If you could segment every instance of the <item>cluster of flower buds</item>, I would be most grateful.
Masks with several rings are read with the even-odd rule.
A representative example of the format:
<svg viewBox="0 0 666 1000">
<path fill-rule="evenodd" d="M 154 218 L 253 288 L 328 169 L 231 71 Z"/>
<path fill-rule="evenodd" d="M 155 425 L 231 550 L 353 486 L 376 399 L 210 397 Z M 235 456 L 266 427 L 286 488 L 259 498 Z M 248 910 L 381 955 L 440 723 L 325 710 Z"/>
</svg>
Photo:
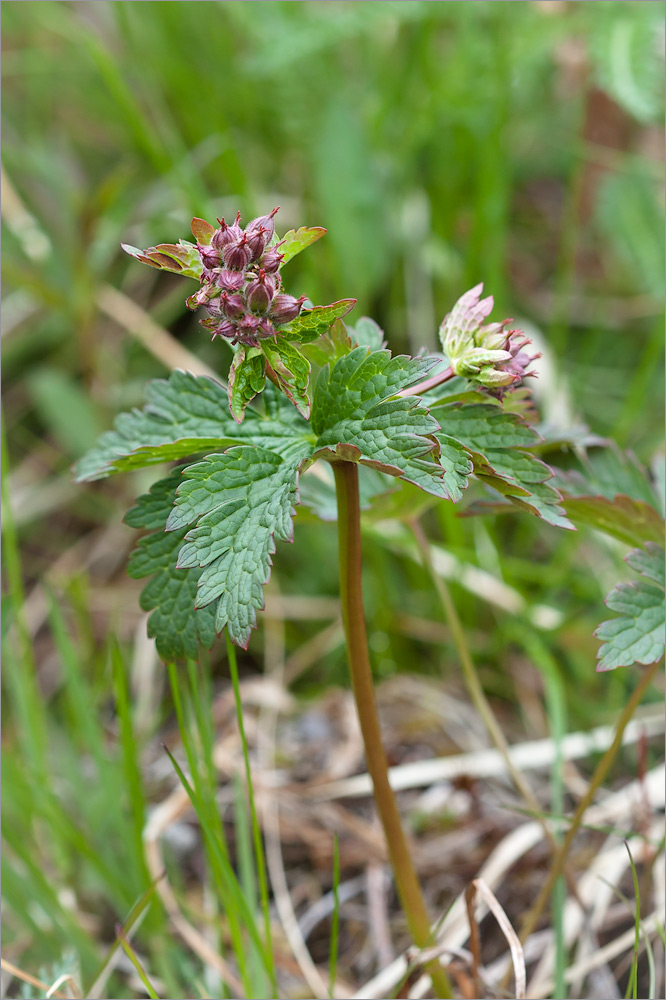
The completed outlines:
<svg viewBox="0 0 666 1000">
<path fill-rule="evenodd" d="M 527 370 L 529 366 L 540 354 L 531 354 L 525 349 L 531 342 L 521 330 L 509 328 L 511 319 L 483 325 L 493 309 L 494 301 L 492 296 L 481 299 L 483 284 L 479 284 L 464 294 L 445 318 L 439 330 L 442 347 L 454 373 L 478 382 L 492 392 L 498 395 L 527 376 L 535 376 L 534 372 Z"/>
<path fill-rule="evenodd" d="M 212 332 L 213 337 L 220 336 L 250 346 L 257 346 L 261 339 L 276 338 L 280 327 L 297 318 L 307 297 L 296 298 L 281 291 L 280 267 L 283 257 L 279 249 L 281 243 L 273 244 L 275 208 L 270 214 L 254 219 L 243 229 L 240 224 L 240 212 L 232 225 L 218 219 L 219 228 L 213 230 L 200 220 L 193 220 L 193 232 L 197 240 L 197 247 L 203 266 L 200 290 L 187 300 L 187 306 L 193 309 L 205 304 L 211 315 L 201 323 Z M 204 233 L 210 241 L 200 241 Z"/>
</svg>

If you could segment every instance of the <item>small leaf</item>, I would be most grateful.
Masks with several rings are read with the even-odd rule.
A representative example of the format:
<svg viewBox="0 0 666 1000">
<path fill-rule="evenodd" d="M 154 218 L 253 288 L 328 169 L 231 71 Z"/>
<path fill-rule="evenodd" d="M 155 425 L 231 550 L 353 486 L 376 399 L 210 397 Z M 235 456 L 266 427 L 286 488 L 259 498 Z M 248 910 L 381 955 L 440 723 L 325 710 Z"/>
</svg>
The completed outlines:
<svg viewBox="0 0 666 1000">
<path fill-rule="evenodd" d="M 302 346 L 302 353 L 312 362 L 321 367 L 329 363 L 334 363 L 342 357 L 350 352 L 352 348 L 352 343 L 346 327 L 342 320 L 336 319 L 328 332 L 314 341 Z"/>
<path fill-rule="evenodd" d="M 384 332 L 374 320 L 368 317 L 363 316 L 356 322 L 354 326 L 348 328 L 348 332 L 351 339 L 355 346 L 361 346 L 369 348 L 372 351 L 383 350 L 386 346 Z"/>
<path fill-rule="evenodd" d="M 227 391 L 218 383 L 207 377 L 176 370 L 165 380 L 155 380 L 148 383 L 146 392 L 147 404 L 144 410 L 120 414 L 114 422 L 114 430 L 102 434 L 96 446 L 75 465 L 76 481 L 94 481 L 122 471 L 194 456 L 210 450 L 219 451 L 231 445 L 248 442 L 267 447 L 281 454 L 310 439 L 310 431 L 306 422 L 289 406 L 281 407 L 278 400 L 271 398 L 271 411 L 265 418 L 253 410 L 248 412 L 242 424 L 235 422 L 230 413 Z"/>
<path fill-rule="evenodd" d="M 149 493 L 138 498 L 136 506 L 129 511 L 124 520 L 133 527 L 149 529 L 152 533 L 142 538 L 130 558 L 127 572 L 135 579 L 153 576 L 141 594 L 141 607 L 146 611 L 152 611 L 148 624 L 148 635 L 156 639 L 157 652 L 165 660 L 196 658 L 200 648 L 210 649 L 216 636 L 214 608 L 195 609 L 194 605 L 201 569 L 197 568 L 177 569 L 177 559 L 186 531 L 166 533 L 164 529 L 181 478 L 180 471 L 154 484 Z"/>
<path fill-rule="evenodd" d="M 231 414 L 239 424 L 243 421 L 246 408 L 253 398 L 264 389 L 266 378 L 266 361 L 263 353 L 260 348 L 248 348 L 240 347 L 234 357 L 229 373 L 229 403 Z"/>
<path fill-rule="evenodd" d="M 198 243 L 202 245 L 210 245 L 212 237 L 216 230 L 214 226 L 202 219 L 196 217 L 192 219 L 191 226 L 192 233 Z"/>
<path fill-rule="evenodd" d="M 439 428 L 437 423 L 421 405 L 417 397 L 396 397 L 396 393 L 419 380 L 432 367 L 433 359 L 392 357 L 389 351 L 372 352 L 360 346 L 320 373 L 314 392 L 311 426 L 318 436 L 314 454 L 333 462 L 339 459 L 360 462 L 393 476 L 401 476 L 436 496 L 447 497 L 460 487 L 454 478 L 432 458 L 438 448 L 433 436 Z"/>
<path fill-rule="evenodd" d="M 611 499 L 603 496 L 580 496 L 572 497 L 564 496 L 563 505 L 569 517 L 576 523 L 598 529 L 628 545 L 640 545 L 647 541 L 664 543 L 664 519 L 653 507 L 643 501 L 620 494 Z"/>
<path fill-rule="evenodd" d="M 626 562 L 644 577 L 658 585 L 641 580 L 618 584 L 610 593 L 605 602 L 610 609 L 617 612 L 619 617 L 602 623 L 594 634 L 604 643 L 599 650 L 597 670 L 604 671 L 636 663 L 645 665 L 657 662 L 664 654 L 665 613 L 664 608 L 664 551 L 662 547 L 653 543 L 647 543 L 645 548 L 634 550 L 627 557 Z"/>
<path fill-rule="evenodd" d="M 121 244 L 122 249 L 131 256 L 138 260 L 151 266 L 200 280 L 203 271 L 203 267 L 199 253 L 195 245 L 185 241 L 179 241 L 178 245 L 170 244 L 163 244 L 143 250 L 139 249 L 127 244 Z"/>
<path fill-rule="evenodd" d="M 185 470 L 186 479 L 178 488 L 174 507 L 167 522 L 167 533 L 195 525 L 187 534 L 177 562 L 180 568 L 203 568 L 198 582 L 197 607 L 206 607 L 216 602 L 215 627 L 218 632 L 226 626 L 232 641 L 246 648 L 252 630 L 256 624 L 256 610 L 263 608 L 263 586 L 269 578 L 272 554 L 275 550 L 274 538 L 291 541 L 294 507 L 298 502 L 298 469 L 308 449 L 287 460 L 266 449 L 243 446 L 233 448 L 223 454 L 212 455 Z"/>
<path fill-rule="evenodd" d="M 325 235 L 326 229 L 319 227 L 301 227 L 297 230 L 291 230 L 287 232 L 280 242 L 282 245 L 278 248 L 284 259 L 282 263 L 282 267 L 294 257 L 305 249 L 310 245 Z"/>
<path fill-rule="evenodd" d="M 626 563 L 637 572 L 656 583 L 663 589 L 666 587 L 666 572 L 663 547 L 651 542 L 647 542 L 644 548 L 635 549 L 626 556 Z"/>
<path fill-rule="evenodd" d="M 299 412 L 306 420 L 310 416 L 310 402 L 307 392 L 311 368 L 309 361 L 296 347 L 283 339 L 279 339 L 276 343 L 267 340 L 262 344 L 264 354 L 272 371 L 276 378 L 280 388 L 296 407 Z"/>
<path fill-rule="evenodd" d="M 557 470 L 558 486 L 568 497 L 601 495 L 612 501 L 617 495 L 625 495 L 636 500 L 641 500 L 658 510 L 660 506 L 660 497 L 653 487 L 645 470 L 631 453 L 624 453 L 611 443 L 608 447 L 597 447 L 585 453 L 577 468 L 565 471 Z"/>
<path fill-rule="evenodd" d="M 327 331 L 336 319 L 342 318 L 349 313 L 356 303 L 356 299 L 344 299 L 325 306 L 317 306 L 308 310 L 303 310 L 299 316 L 280 329 L 281 335 L 290 341 L 303 342 L 311 341 Z"/>
</svg>

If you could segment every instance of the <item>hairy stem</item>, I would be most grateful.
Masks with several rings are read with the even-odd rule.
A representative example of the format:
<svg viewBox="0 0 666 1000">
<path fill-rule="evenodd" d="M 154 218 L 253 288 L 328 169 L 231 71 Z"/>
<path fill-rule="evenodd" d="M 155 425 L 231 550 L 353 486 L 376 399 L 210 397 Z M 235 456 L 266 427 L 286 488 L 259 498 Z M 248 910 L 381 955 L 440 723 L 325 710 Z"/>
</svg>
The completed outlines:
<svg viewBox="0 0 666 1000">
<path fill-rule="evenodd" d="M 570 847 L 583 819 L 584 815 L 611 766 L 620 748 L 624 731 L 659 668 L 661 660 L 645 668 L 637 685 L 621 714 L 616 727 L 615 737 L 601 759 L 590 781 L 586 794 L 581 800 L 571 820 L 569 828 L 553 859 L 549 873 L 532 908 L 527 914 L 520 930 L 520 939 L 523 943 L 536 927 L 551 895 L 554 885 L 562 873 Z"/>
<path fill-rule="evenodd" d="M 341 601 L 351 679 L 365 748 L 368 769 L 373 783 L 375 801 L 384 831 L 396 886 L 412 937 L 417 946 L 423 948 L 432 943 L 430 920 L 402 825 L 394 794 L 389 782 L 387 762 L 382 743 L 368 650 L 362 591 L 362 560 L 358 468 L 354 463 L 343 462 L 334 464 L 338 511 L 338 534 Z M 440 999 L 445 1000 L 452 997 L 451 986 L 446 972 L 435 959 L 426 965 Z"/>
</svg>

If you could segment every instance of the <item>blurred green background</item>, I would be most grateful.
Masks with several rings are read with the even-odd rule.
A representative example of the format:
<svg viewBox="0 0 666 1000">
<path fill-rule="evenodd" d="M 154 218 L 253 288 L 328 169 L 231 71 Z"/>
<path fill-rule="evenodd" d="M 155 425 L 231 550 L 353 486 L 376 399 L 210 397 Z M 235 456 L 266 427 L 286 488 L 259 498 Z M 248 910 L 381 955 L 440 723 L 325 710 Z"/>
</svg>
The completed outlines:
<svg viewBox="0 0 666 1000">
<path fill-rule="evenodd" d="M 649 467 L 663 440 L 664 4 L 629 2 L 262 2 L 4 2 L 3 7 L 3 408 L 11 474 L 8 479 L 20 545 L 38 686 L 51 720 L 39 722 L 10 678 L 18 720 L 4 740 L 30 758 L 30 740 L 20 725 L 50 725 L 54 741 L 49 767 L 76 784 L 75 711 L 61 693 L 67 664 L 79 664 L 95 714 L 111 726 L 109 644 L 116 634 L 129 649 L 138 620 L 137 587 L 124 577 L 124 558 L 134 539 L 119 519 L 145 481 L 141 475 L 85 489 L 71 485 L 69 468 L 119 410 L 141 404 L 145 379 L 165 374 L 165 364 L 134 337 L 124 307 L 109 306 L 108 286 L 119 290 L 209 366 L 225 374 L 230 359 L 221 343 L 211 344 L 183 302 L 193 283 L 141 267 L 120 252 L 120 241 L 143 247 L 188 236 L 191 216 L 257 215 L 280 203 L 279 227 L 325 225 L 328 236 L 288 266 L 287 289 L 321 303 L 350 295 L 384 327 L 392 350 L 435 349 L 437 324 L 461 293 L 480 280 L 497 299 L 496 317 L 511 315 L 535 337 L 546 355 L 535 390 L 546 418 L 613 436 Z M 572 727 L 603 721 L 622 699 L 627 676 L 595 677 L 593 628 L 603 616 L 601 597 L 624 571 L 621 547 L 552 530 L 521 516 L 461 520 L 444 504 L 431 514 L 430 530 L 464 563 L 490 570 L 532 602 L 559 608 L 567 625 L 559 632 L 532 636 L 520 656 L 559 669 Z M 455 670 L 447 639 L 418 640 L 442 616 L 423 572 L 377 539 L 367 539 L 368 607 L 379 674 L 412 668 L 437 676 Z M 456 599 L 482 663 L 487 690 L 511 705 L 517 681 L 509 651 L 520 630 L 479 598 L 456 586 Z M 297 525 L 296 544 L 277 554 L 280 583 L 285 592 L 336 595 L 335 528 Z M 17 902 L 25 892 L 53 906 L 27 853 L 10 920 L 12 940 L 33 942 L 32 961 L 56 959 L 71 935 L 68 923 L 47 927 Z M 139 860 L 123 892 L 113 871 L 127 870 L 120 826 L 107 870 L 91 880 L 119 920 L 145 883 Z M 33 841 L 32 818 L 18 778 L 8 818 L 12 851 Z M 345 681 L 344 657 L 337 647 L 301 682 L 304 693 Z M 85 782 L 62 798 L 93 839 L 104 836 L 85 799 Z M 74 638 L 63 654 L 63 622 L 41 610 L 47 582 L 56 589 Z M 52 863 L 66 880 L 86 879 L 63 840 Z M 288 627 L 289 649 L 312 637 L 310 622 Z M 400 630 L 394 608 L 422 623 Z M 250 647 L 245 670 L 261 661 L 260 643 Z M 161 972 L 182 984 L 166 960 Z"/>
</svg>

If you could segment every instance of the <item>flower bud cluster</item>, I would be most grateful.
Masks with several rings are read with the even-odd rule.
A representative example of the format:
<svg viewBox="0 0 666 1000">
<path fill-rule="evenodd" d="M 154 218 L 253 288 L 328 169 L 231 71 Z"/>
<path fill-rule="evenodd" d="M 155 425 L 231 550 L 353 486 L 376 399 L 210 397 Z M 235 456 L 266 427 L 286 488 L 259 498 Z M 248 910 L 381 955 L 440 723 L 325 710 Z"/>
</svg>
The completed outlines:
<svg viewBox="0 0 666 1000">
<path fill-rule="evenodd" d="M 496 395 L 500 395 L 510 386 L 535 373 L 526 369 L 540 354 L 531 354 L 525 349 L 531 342 L 521 330 L 509 328 L 512 320 L 483 324 L 493 309 L 494 301 L 492 296 L 481 299 L 483 284 L 479 284 L 464 294 L 445 318 L 440 328 L 441 344 L 454 373 L 474 380 Z"/>
<path fill-rule="evenodd" d="M 280 327 L 296 318 L 301 312 L 306 296 L 296 298 L 282 291 L 279 270 L 284 255 L 278 250 L 282 243 L 273 244 L 275 209 L 267 215 L 255 219 L 242 229 L 240 212 L 232 225 L 218 219 L 219 228 L 215 229 L 208 243 L 197 242 L 197 246 L 203 267 L 200 290 L 187 300 L 188 307 L 194 309 L 204 304 L 211 315 L 201 323 L 215 335 L 249 346 L 258 346 L 260 340 L 270 337 L 276 339 Z"/>
</svg>

